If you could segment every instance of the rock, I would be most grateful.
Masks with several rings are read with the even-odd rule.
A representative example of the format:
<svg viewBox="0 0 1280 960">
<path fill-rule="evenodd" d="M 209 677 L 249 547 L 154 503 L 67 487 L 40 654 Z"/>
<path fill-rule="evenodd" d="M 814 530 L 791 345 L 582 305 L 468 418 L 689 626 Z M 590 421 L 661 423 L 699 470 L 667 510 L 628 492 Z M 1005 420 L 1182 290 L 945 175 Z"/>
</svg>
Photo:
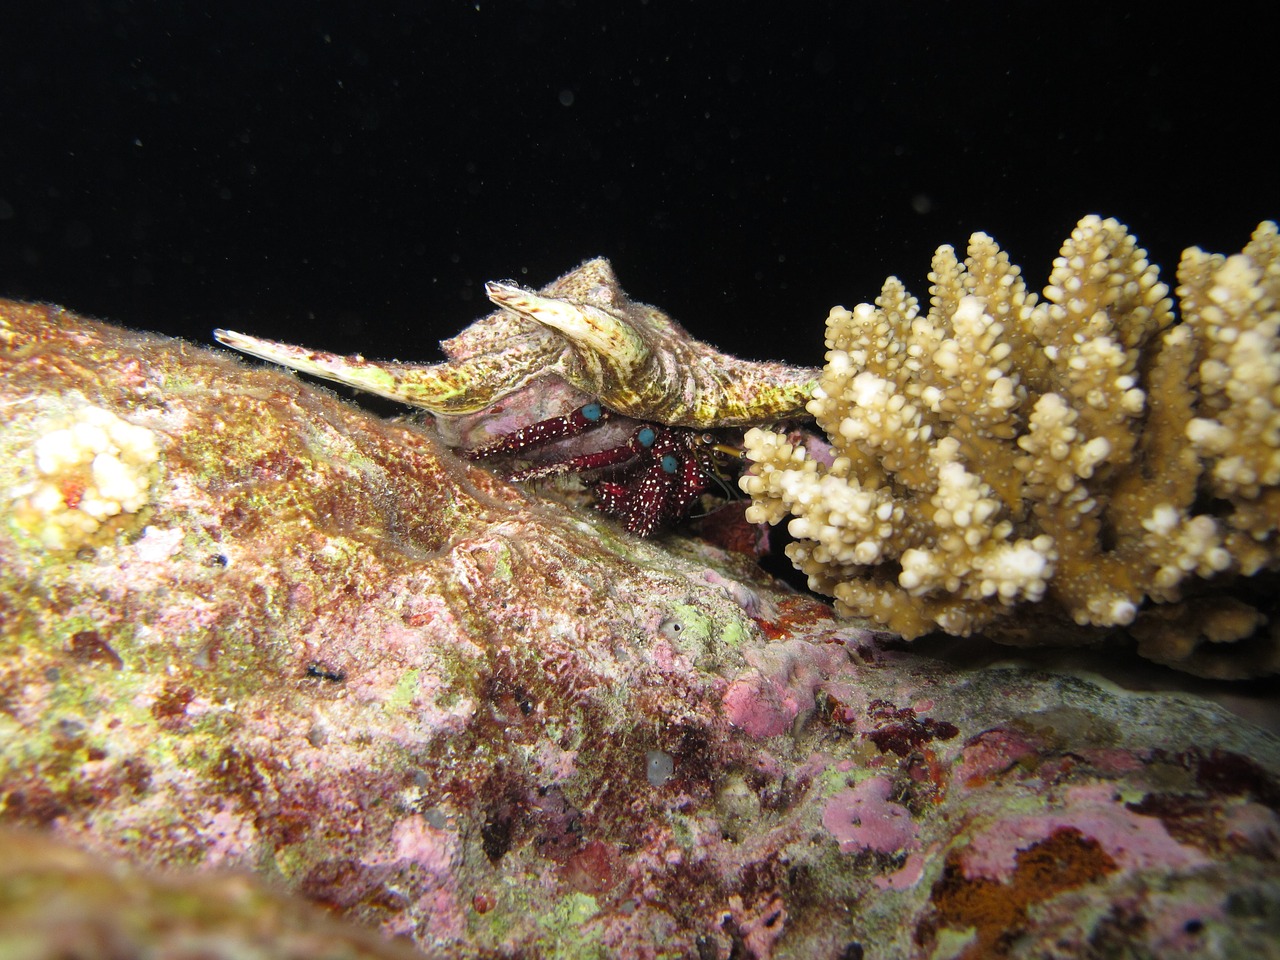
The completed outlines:
<svg viewBox="0 0 1280 960">
<path fill-rule="evenodd" d="M 351 922 L 412 940 L 426 956 L 940 957 L 1266 954 L 1280 938 L 1280 747 L 1274 738 L 1197 696 L 1134 694 L 1076 676 L 998 665 L 961 668 L 910 650 L 767 578 L 747 557 L 676 535 L 642 542 L 591 510 L 505 483 L 452 455 L 427 425 L 383 420 L 280 371 L 248 367 L 223 353 L 86 320 L 52 307 L 0 303 L 0 821 L 145 870 L 215 876 L 179 882 L 283 886 Z M 277 901 L 258 892 L 265 938 L 293 950 Z M 81 507 L 97 482 L 119 481 L 118 511 L 95 517 Z M 0 878 L 0 918 L 24 910 L 9 873 Z M 95 453 L 39 461 L 42 438 L 64 431 L 46 447 Z M 154 910 L 178 909 L 157 886 Z"/>
<path fill-rule="evenodd" d="M 392 943 L 374 933 L 334 919 L 320 908 L 270 890 L 267 884 L 248 875 L 191 873 L 176 877 L 141 872 L 118 862 L 112 863 L 39 833 L 4 829 L 0 839 L 0 955 L 10 960 L 116 960 L 120 958 L 160 956 L 170 960 L 244 960 L 258 957 L 289 960 L 410 960 L 421 955 L 408 943 Z"/>
</svg>

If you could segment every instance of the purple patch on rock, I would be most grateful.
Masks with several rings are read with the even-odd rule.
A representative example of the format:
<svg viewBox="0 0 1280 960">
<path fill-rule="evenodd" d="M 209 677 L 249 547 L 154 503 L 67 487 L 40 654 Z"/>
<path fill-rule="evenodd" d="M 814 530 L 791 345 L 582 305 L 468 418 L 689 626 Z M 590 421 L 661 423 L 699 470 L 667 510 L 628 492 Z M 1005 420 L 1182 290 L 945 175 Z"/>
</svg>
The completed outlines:
<svg viewBox="0 0 1280 960">
<path fill-rule="evenodd" d="M 915 847 L 917 827 L 906 807 L 888 800 L 892 787 L 890 781 L 881 777 L 872 777 L 831 797 L 823 809 L 822 824 L 838 842 L 842 853 L 856 852 L 865 849 L 886 854 L 892 854 Z"/>
<path fill-rule="evenodd" d="M 786 733 L 799 713 L 799 705 L 796 699 L 787 689 L 776 683 L 762 678 L 754 677 L 750 679 L 740 679 L 731 684 L 722 700 L 726 715 L 732 725 L 741 729 L 754 738 L 765 738 Z"/>
<path fill-rule="evenodd" d="M 1201 851 L 1177 842 L 1158 818 L 1135 813 L 1125 808 L 1116 795 L 1112 783 L 1096 783 L 1070 788 L 1057 808 L 1044 813 L 1003 819 L 975 837 L 964 857 L 965 875 L 970 878 L 1003 879 L 1015 869 L 1017 853 L 1047 838 L 1059 829 L 1070 828 L 1097 842 L 1108 855 L 1127 870 L 1183 870 L 1207 864 L 1209 860 Z"/>
</svg>

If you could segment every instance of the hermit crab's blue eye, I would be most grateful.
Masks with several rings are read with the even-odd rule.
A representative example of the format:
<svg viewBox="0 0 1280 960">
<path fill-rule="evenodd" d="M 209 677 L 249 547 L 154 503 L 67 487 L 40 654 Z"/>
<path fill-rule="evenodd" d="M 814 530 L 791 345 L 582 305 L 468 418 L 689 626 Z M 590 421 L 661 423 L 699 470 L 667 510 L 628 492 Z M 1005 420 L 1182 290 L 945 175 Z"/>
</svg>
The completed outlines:
<svg viewBox="0 0 1280 960">
<path fill-rule="evenodd" d="M 662 457 L 660 461 L 662 470 L 668 474 L 676 474 L 679 464 L 678 458 L 673 454 L 667 454 Z"/>
<path fill-rule="evenodd" d="M 583 406 L 580 411 L 582 417 L 588 421 L 593 422 L 598 421 L 602 415 L 602 408 L 600 404 L 596 403 L 590 403 Z"/>
<path fill-rule="evenodd" d="M 651 447 L 656 439 L 656 434 L 655 430 L 649 427 L 644 427 L 637 433 L 637 440 L 640 445 L 645 448 Z"/>
</svg>

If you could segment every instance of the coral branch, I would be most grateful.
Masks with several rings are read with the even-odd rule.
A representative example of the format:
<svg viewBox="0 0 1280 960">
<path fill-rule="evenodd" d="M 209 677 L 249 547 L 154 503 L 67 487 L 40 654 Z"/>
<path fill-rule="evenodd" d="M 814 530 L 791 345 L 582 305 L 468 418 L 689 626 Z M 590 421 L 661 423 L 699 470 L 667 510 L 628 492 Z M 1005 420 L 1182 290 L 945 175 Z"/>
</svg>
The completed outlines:
<svg viewBox="0 0 1280 960">
<path fill-rule="evenodd" d="M 1117 628 L 1131 628 L 1144 655 L 1197 673 L 1242 677 L 1280 670 L 1280 638 L 1259 609 L 1260 573 L 1280 569 L 1280 246 L 1275 223 L 1263 223 L 1241 255 L 1226 257 L 1187 250 L 1178 271 L 1181 323 L 1155 267 L 1122 224 L 1090 215 L 1080 222 L 1056 259 L 1042 301 L 1027 290 L 1018 269 L 986 234 L 974 234 L 963 265 L 947 245 L 934 255 L 928 312 L 891 276 L 874 304 L 833 308 L 827 320 L 827 366 L 808 409 L 832 442 L 834 459 L 828 468 L 779 434 L 754 428 L 745 437 L 751 468 L 740 484 L 753 498 L 749 519 L 774 523 L 791 514 L 788 554 L 816 591 L 834 596 L 843 614 L 869 617 L 910 638 L 937 628 L 962 636 L 981 630 L 1010 643 L 1087 642 Z"/>
</svg>

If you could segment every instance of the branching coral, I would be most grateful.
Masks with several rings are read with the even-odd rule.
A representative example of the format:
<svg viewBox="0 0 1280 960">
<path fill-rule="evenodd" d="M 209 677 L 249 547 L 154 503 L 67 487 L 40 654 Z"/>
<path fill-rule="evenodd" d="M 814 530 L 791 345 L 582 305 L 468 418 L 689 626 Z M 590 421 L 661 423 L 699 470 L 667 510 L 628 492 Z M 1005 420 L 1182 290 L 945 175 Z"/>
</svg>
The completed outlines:
<svg viewBox="0 0 1280 960">
<path fill-rule="evenodd" d="M 1028 290 L 1018 269 L 986 234 L 974 234 L 963 264 L 949 245 L 939 248 L 932 264 L 929 312 L 891 276 L 874 305 L 833 309 L 827 319 L 827 367 L 808 409 L 831 440 L 833 457 L 826 465 L 783 434 L 754 429 L 745 436 L 750 469 L 740 484 L 753 498 L 749 519 L 774 523 L 791 514 L 788 554 L 816 591 L 835 597 L 841 613 L 871 618 L 910 638 L 937 628 L 961 636 L 980 630 L 1009 643 L 1081 642 L 1127 627 L 1145 656 L 1195 672 L 1223 676 L 1255 675 L 1280 670 L 1280 636 L 1261 611 L 1262 578 L 1280 569 L 1280 246 L 1275 223 L 1263 223 L 1240 255 L 1228 257 L 1187 249 L 1178 271 L 1179 321 L 1165 285 L 1123 224 L 1091 215 L 1080 222 L 1056 260 L 1042 300 Z"/>
</svg>

